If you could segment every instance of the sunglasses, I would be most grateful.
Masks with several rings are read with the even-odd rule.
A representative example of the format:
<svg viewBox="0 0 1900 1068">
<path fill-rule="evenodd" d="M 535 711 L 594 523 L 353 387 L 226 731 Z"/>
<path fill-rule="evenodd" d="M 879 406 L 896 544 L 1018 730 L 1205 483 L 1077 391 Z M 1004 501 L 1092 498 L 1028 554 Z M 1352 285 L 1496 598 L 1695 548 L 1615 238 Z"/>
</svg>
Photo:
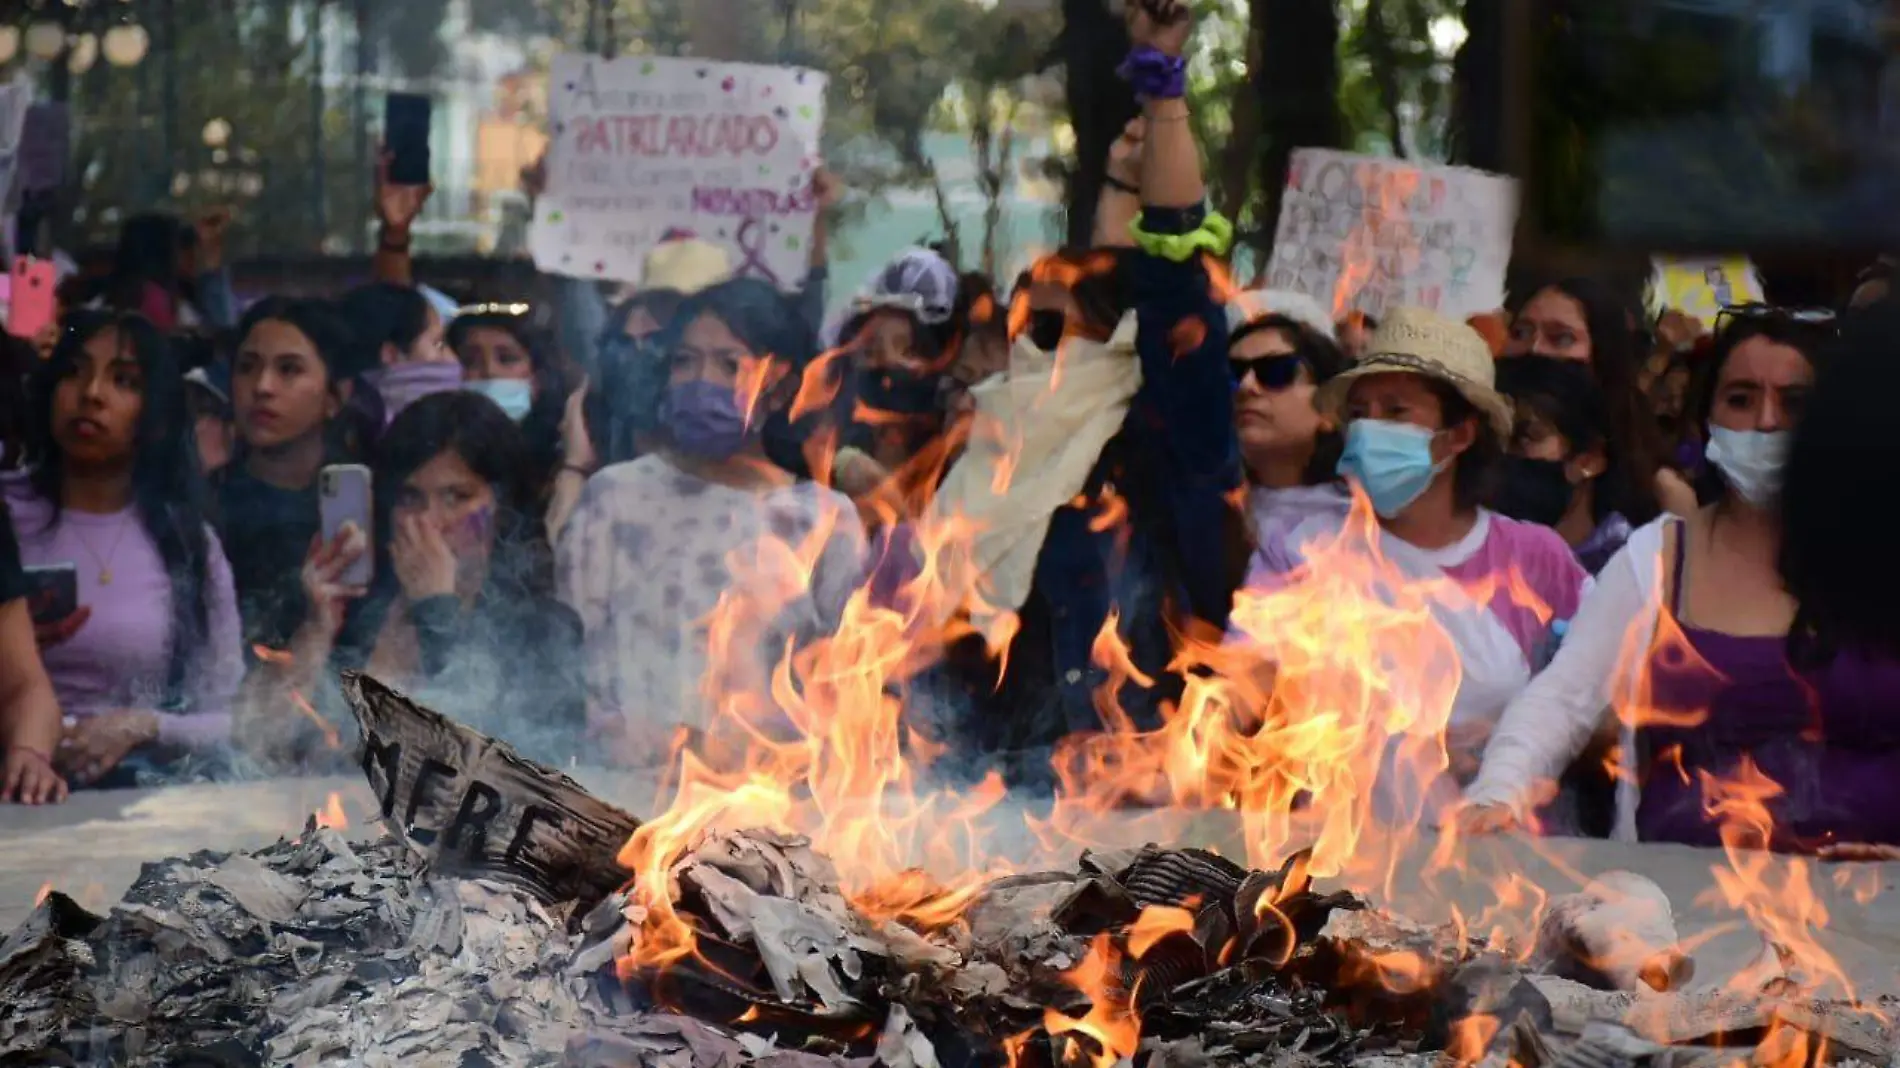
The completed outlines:
<svg viewBox="0 0 1900 1068">
<path fill-rule="evenodd" d="M 532 309 L 532 305 L 525 303 L 506 303 L 493 302 L 459 306 L 454 313 L 456 317 L 479 315 L 520 317 L 528 315 Z"/>
<path fill-rule="evenodd" d="M 1785 323 L 1825 330 L 1836 329 L 1838 317 L 1833 310 L 1819 307 L 1803 308 L 1784 307 L 1757 302 L 1725 306 L 1717 313 L 1713 333 L 1718 336 L 1735 323 Z"/>
<path fill-rule="evenodd" d="M 1265 356 L 1249 359 L 1229 359 L 1229 365 L 1235 384 L 1240 386 L 1251 373 L 1260 388 L 1269 391 L 1280 391 L 1291 387 L 1299 381 L 1304 362 L 1300 356 L 1291 353 Z"/>
</svg>

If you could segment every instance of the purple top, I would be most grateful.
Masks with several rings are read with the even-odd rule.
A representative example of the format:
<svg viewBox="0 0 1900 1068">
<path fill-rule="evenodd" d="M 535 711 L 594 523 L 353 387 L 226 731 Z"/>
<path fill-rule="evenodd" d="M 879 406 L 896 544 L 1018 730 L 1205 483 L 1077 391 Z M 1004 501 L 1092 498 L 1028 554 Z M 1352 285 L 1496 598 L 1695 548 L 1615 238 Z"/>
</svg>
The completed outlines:
<svg viewBox="0 0 1900 1068">
<path fill-rule="evenodd" d="M 1832 841 L 1900 845 L 1900 715 L 1900 664 L 1843 651 L 1816 672 L 1797 672 L 1787 661 L 1783 637 L 1740 637 L 1687 626 L 1680 628 L 1694 655 L 1664 648 L 1650 654 L 1651 702 L 1664 713 L 1707 713 L 1695 727 L 1644 727 L 1637 742 L 1646 767 L 1636 819 L 1640 839 L 1703 845 L 1719 845 L 1719 825 L 1705 813 L 1699 770 L 1731 778 L 1745 755 L 1785 793 L 1769 802 L 1779 846 L 1809 846 Z M 1680 601 L 1683 548 L 1678 536 L 1669 606 L 1673 614 Z"/>
<path fill-rule="evenodd" d="M 164 709 L 170 664 L 171 582 L 164 563 L 132 507 L 108 516 L 65 509 L 51 526 L 52 509 L 19 474 L 0 480 L 25 566 L 72 563 L 77 569 L 78 602 L 92 610 L 91 619 L 66 643 L 42 650 L 42 658 L 66 716 L 88 716 L 125 708 L 160 711 L 160 742 L 173 747 L 204 748 L 229 740 L 232 702 L 243 675 L 240 633 L 231 573 L 221 546 L 209 530 L 208 642 L 185 670 L 183 710 Z M 101 571 L 110 569 L 111 584 L 100 584 Z"/>
</svg>

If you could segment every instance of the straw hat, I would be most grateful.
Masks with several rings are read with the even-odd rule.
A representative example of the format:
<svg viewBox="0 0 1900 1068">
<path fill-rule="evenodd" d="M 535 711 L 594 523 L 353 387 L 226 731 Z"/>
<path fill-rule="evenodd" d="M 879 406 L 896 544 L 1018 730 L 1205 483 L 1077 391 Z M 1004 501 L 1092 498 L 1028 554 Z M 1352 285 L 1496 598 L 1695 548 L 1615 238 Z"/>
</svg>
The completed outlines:
<svg viewBox="0 0 1900 1068">
<path fill-rule="evenodd" d="M 729 256 L 721 246 L 695 237 L 683 237 L 659 243 L 646 257 L 640 284 L 642 290 L 672 290 L 688 296 L 730 279 L 733 273 Z"/>
<path fill-rule="evenodd" d="M 1365 357 L 1323 385 L 1314 399 L 1323 413 L 1336 416 L 1355 377 L 1385 373 L 1409 373 L 1440 380 L 1454 387 L 1481 412 L 1487 416 L 1499 438 L 1509 441 L 1515 422 L 1513 405 L 1495 389 L 1495 362 L 1484 339 L 1467 324 L 1422 308 L 1402 307 L 1391 310 L 1370 339 Z"/>
</svg>

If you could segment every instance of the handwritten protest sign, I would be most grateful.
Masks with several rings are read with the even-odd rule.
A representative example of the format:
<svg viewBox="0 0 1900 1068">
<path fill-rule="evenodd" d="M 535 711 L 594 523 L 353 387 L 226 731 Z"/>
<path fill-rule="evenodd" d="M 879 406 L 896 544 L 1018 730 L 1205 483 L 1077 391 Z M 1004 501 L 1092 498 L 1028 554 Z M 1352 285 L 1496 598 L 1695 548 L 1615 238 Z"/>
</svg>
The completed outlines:
<svg viewBox="0 0 1900 1068">
<path fill-rule="evenodd" d="M 1354 309 L 1378 319 L 1395 306 L 1423 306 L 1460 318 L 1501 308 L 1519 201 L 1515 180 L 1471 169 L 1425 165 L 1319 149 L 1300 149 L 1293 154 L 1266 283 L 1269 288 L 1297 291 L 1318 299 L 1338 317 Z"/>
<path fill-rule="evenodd" d="M 1744 255 L 1693 258 L 1666 256 L 1654 257 L 1647 306 L 1652 315 L 1660 315 L 1664 309 L 1675 309 L 1693 316 L 1706 326 L 1712 327 L 1722 307 L 1765 301 L 1765 288 L 1752 261 Z"/>
<path fill-rule="evenodd" d="M 803 281 L 817 204 L 810 191 L 824 119 L 825 75 L 801 69 L 644 57 L 607 60 L 582 54 L 557 57 L 550 76 L 550 140 L 546 193 L 538 201 L 529 246 L 540 269 L 561 274 L 638 282 L 644 258 L 669 230 L 685 229 L 728 248 L 739 274 L 763 278 L 789 290 Z"/>
</svg>

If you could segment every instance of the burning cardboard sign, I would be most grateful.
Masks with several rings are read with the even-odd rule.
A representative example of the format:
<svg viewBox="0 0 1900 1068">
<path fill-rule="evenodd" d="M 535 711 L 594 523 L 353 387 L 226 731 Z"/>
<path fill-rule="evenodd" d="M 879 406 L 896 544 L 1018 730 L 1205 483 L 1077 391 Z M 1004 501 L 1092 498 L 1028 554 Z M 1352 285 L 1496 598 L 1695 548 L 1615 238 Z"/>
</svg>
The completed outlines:
<svg viewBox="0 0 1900 1068">
<path fill-rule="evenodd" d="M 433 870 L 460 877 L 489 879 L 527 891 L 546 903 L 573 901 L 590 906 L 624 884 L 631 875 L 613 860 L 640 823 L 632 816 L 597 799 L 572 779 L 517 755 L 509 746 L 444 717 L 365 675 L 345 673 L 342 690 L 363 732 L 361 763 L 388 827 L 426 855 Z"/>
</svg>

